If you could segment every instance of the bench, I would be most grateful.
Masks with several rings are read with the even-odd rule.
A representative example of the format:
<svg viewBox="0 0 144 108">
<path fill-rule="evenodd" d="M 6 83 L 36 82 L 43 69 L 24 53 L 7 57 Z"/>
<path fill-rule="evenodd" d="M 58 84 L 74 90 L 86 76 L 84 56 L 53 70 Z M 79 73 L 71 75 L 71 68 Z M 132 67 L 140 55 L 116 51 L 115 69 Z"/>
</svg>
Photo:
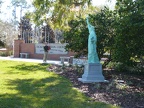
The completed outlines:
<svg viewBox="0 0 144 108">
<path fill-rule="evenodd" d="M 70 62 L 70 57 L 66 57 L 62 56 L 64 57 L 60 57 L 60 60 L 63 65 L 64 63 L 65 60 L 69 62 L 68 63 Z"/>
<path fill-rule="evenodd" d="M 23 55 L 26 59 L 27 58 L 29 57 L 29 53 L 20 53 L 20 58 L 23 58 Z"/>
</svg>

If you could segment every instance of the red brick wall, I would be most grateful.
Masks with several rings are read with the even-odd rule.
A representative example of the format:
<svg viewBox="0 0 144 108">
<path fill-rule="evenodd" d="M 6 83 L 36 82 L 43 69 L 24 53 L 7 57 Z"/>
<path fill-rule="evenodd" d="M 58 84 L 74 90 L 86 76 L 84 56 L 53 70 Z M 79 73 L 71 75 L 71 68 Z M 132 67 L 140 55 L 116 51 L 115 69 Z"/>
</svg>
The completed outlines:
<svg viewBox="0 0 144 108">
<path fill-rule="evenodd" d="M 20 44 L 24 43 L 24 40 L 14 40 L 14 44 L 13 49 L 14 57 L 19 57 L 20 49 Z"/>
<path fill-rule="evenodd" d="M 33 43 L 21 43 L 20 46 L 20 52 L 27 53 L 29 53 L 30 54 L 30 58 L 33 58 L 35 51 L 35 47 Z"/>
<path fill-rule="evenodd" d="M 30 58 L 41 59 L 43 59 L 43 54 L 36 54 L 35 51 L 35 44 L 31 43 L 24 43 L 24 40 L 15 40 L 14 43 L 14 57 L 20 57 L 19 54 L 23 52 L 23 53 L 26 52 L 30 54 Z M 49 54 L 48 57 L 49 60 L 60 60 L 60 56 L 72 56 L 75 54 L 71 52 L 68 52 L 68 54 Z"/>
</svg>

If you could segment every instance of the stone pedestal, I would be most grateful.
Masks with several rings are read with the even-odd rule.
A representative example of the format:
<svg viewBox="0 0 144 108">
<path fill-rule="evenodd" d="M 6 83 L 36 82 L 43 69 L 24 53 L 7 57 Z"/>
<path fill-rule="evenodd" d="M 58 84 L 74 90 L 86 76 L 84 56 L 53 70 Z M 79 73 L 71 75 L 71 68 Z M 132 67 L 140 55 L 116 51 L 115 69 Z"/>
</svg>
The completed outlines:
<svg viewBox="0 0 144 108">
<path fill-rule="evenodd" d="M 82 78 L 78 78 L 78 80 L 84 83 L 88 83 L 99 82 L 107 82 L 104 78 L 103 74 L 102 73 L 102 65 L 99 63 L 87 63 L 89 64 L 85 64 L 84 69 L 84 75 L 83 73 Z"/>
</svg>

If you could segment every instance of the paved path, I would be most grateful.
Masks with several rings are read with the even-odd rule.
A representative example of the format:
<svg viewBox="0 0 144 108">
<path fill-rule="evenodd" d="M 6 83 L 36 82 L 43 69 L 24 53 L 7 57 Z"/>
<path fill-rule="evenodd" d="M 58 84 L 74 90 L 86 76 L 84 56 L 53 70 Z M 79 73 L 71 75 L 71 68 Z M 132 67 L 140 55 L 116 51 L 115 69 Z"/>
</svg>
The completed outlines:
<svg viewBox="0 0 144 108">
<path fill-rule="evenodd" d="M 15 58 L 10 56 L 8 57 L 1 57 L 0 55 L 0 60 L 7 60 L 20 61 L 30 62 L 43 63 L 43 60 L 42 59 L 38 59 L 24 58 Z M 52 60 L 47 60 L 47 62 L 45 63 L 50 64 L 61 64 L 60 61 Z"/>
</svg>

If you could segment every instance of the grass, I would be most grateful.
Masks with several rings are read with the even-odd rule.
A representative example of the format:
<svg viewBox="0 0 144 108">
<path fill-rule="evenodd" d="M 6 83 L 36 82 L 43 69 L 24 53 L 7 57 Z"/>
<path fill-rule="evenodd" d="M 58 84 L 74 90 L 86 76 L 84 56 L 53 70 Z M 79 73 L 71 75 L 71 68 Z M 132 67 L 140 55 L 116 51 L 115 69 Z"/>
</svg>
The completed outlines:
<svg viewBox="0 0 144 108">
<path fill-rule="evenodd" d="M 74 88 L 73 89 L 72 85 L 69 80 L 56 74 L 53 72 L 49 72 L 45 69 L 50 65 L 46 64 L 33 63 L 25 62 L 11 61 L 5 60 L 1 60 L 0 63 L 0 108 L 118 108 L 118 107 L 100 102 L 94 102 L 83 94 Z"/>
</svg>

